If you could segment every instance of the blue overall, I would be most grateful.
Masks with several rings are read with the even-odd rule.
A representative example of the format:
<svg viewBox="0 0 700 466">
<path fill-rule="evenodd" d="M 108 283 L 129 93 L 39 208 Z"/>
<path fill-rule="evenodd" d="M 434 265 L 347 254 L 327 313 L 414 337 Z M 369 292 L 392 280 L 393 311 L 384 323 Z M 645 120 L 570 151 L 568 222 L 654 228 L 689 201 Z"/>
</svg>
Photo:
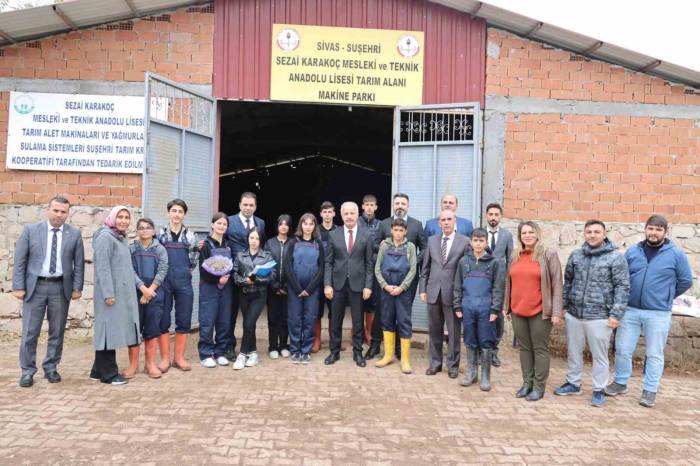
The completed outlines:
<svg viewBox="0 0 700 466">
<path fill-rule="evenodd" d="M 397 332 L 400 338 L 410 338 L 412 334 L 411 311 L 411 295 L 408 289 L 397 296 L 393 296 L 384 290 L 381 290 L 381 318 L 384 331 Z M 396 286 L 400 286 L 410 270 L 408 255 L 407 243 L 404 244 L 398 248 L 391 248 L 387 249 L 383 256 L 380 266 L 381 274 L 388 285 Z"/>
<path fill-rule="evenodd" d="M 160 323 L 161 334 L 168 333 L 171 325 L 171 313 L 174 302 L 175 308 L 176 333 L 190 333 L 193 308 L 193 293 L 188 244 L 180 242 L 173 242 L 166 233 L 160 240 L 161 244 L 165 247 L 168 254 L 169 265 L 168 272 L 162 286 L 165 296 L 164 309 Z M 186 234 L 182 230 L 181 235 Z"/>
<path fill-rule="evenodd" d="M 231 302 L 233 281 L 232 277 L 223 288 L 219 289 L 218 284 L 209 283 L 204 281 L 200 281 L 199 290 L 199 328 L 200 337 L 198 345 L 200 361 L 210 357 L 216 358 L 224 355 L 230 350 L 232 343 L 231 314 Z M 210 257 L 218 255 L 231 258 L 232 254 L 229 247 L 218 248 L 208 239 L 211 249 Z"/>
<path fill-rule="evenodd" d="M 139 313 L 140 331 L 144 340 L 149 340 L 161 336 L 160 324 L 163 312 L 165 294 L 162 287 L 156 288 L 156 296 L 147 304 L 140 304 L 140 300 L 142 296 L 142 292 L 137 289 L 137 297 L 139 300 Z M 132 261 L 135 272 L 142 281 L 146 287 L 150 286 L 155 278 L 158 266 L 158 256 L 155 252 L 147 250 L 140 249 L 132 253 Z"/>
<path fill-rule="evenodd" d="M 319 304 L 320 286 L 306 297 L 300 298 L 288 285 L 288 324 L 290 339 L 290 352 L 293 354 L 297 353 L 310 354 L 314 339 L 314 327 L 318 314 Z M 320 251 L 317 242 L 296 241 L 292 257 L 292 269 L 302 290 L 306 290 L 314 276 L 318 273 L 318 258 Z"/>
<path fill-rule="evenodd" d="M 474 349 L 480 348 L 487 349 L 494 349 L 497 343 L 496 328 L 496 322 L 490 322 L 492 298 L 492 287 L 493 279 L 491 271 L 468 270 L 464 276 L 462 285 L 463 295 L 461 306 L 463 314 L 463 335 L 465 346 Z"/>
</svg>

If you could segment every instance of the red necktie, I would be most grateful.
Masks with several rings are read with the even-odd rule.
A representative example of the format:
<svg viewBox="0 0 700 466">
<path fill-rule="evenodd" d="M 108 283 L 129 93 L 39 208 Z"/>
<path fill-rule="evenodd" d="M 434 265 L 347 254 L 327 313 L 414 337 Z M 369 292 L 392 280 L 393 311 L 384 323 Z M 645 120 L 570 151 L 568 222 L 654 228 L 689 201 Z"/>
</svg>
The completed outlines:
<svg viewBox="0 0 700 466">
<path fill-rule="evenodd" d="M 348 251 L 348 255 L 350 255 L 352 253 L 353 245 L 353 230 L 349 229 L 348 231 L 349 235 L 348 242 L 348 248 L 347 246 Z"/>
</svg>

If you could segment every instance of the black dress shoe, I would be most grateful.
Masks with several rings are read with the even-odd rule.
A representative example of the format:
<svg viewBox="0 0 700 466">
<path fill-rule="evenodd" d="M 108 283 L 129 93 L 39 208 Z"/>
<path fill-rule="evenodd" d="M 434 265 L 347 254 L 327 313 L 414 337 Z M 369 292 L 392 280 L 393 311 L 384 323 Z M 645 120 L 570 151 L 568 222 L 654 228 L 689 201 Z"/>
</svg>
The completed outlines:
<svg viewBox="0 0 700 466">
<path fill-rule="evenodd" d="M 516 398 L 523 398 L 525 397 L 531 392 L 532 388 L 531 386 L 525 383 L 520 388 L 515 394 Z"/>
<path fill-rule="evenodd" d="M 528 401 L 537 401 L 543 398 L 544 394 L 544 393 L 539 391 L 539 390 L 534 389 L 524 398 Z"/>
<path fill-rule="evenodd" d="M 439 372 L 442 372 L 442 367 L 434 368 L 430 368 L 430 367 L 426 370 L 425 374 L 429 376 L 435 375 Z"/>
<path fill-rule="evenodd" d="M 380 350 L 380 343 L 376 343 L 376 345 L 374 342 L 370 344 L 369 348 L 364 356 L 365 360 L 370 360 L 377 356 L 379 354 Z"/>
<path fill-rule="evenodd" d="M 33 384 L 33 376 L 31 375 L 22 375 L 19 382 L 19 386 L 25 388 L 31 387 Z"/>
<path fill-rule="evenodd" d="M 458 371 L 448 371 L 448 377 L 452 379 L 454 379 L 458 377 Z"/>
<path fill-rule="evenodd" d="M 361 350 L 359 351 L 354 351 L 353 354 L 353 359 L 358 367 L 365 367 L 366 363 L 365 359 L 362 354 Z"/>
<path fill-rule="evenodd" d="M 49 383 L 58 383 L 62 380 L 60 375 L 57 371 L 53 371 L 51 372 L 45 373 L 44 377 L 48 380 Z"/>
<path fill-rule="evenodd" d="M 339 353 L 336 351 L 332 351 L 328 357 L 324 360 L 324 364 L 327 365 L 331 365 L 338 361 L 339 359 Z"/>
</svg>

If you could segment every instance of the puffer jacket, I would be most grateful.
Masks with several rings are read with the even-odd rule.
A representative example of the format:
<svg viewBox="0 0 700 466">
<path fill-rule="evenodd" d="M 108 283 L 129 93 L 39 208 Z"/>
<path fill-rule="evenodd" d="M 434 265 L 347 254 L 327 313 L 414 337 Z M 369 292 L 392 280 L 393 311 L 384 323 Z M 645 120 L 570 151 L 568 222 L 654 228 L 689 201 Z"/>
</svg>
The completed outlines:
<svg viewBox="0 0 700 466">
<path fill-rule="evenodd" d="M 580 320 L 606 319 L 610 317 L 621 320 L 627 306 L 630 288 L 630 281 L 627 262 L 622 254 L 616 251 L 617 247 L 613 243 L 606 239 L 604 244 L 596 249 L 591 249 L 587 243 L 572 253 L 568 259 L 565 271 L 564 296 L 564 307 L 568 313 Z"/>
<path fill-rule="evenodd" d="M 272 254 L 264 249 L 260 249 L 254 259 L 250 254 L 249 250 L 242 251 L 237 254 L 233 266 L 233 275 L 235 283 L 241 290 L 242 293 L 257 293 L 261 294 L 266 292 L 269 283 L 275 281 L 276 277 L 276 272 L 274 268 L 268 277 L 261 278 L 257 276 L 253 278 L 253 285 L 246 284 L 246 279 L 252 272 L 257 265 L 262 265 L 274 260 Z"/>
</svg>

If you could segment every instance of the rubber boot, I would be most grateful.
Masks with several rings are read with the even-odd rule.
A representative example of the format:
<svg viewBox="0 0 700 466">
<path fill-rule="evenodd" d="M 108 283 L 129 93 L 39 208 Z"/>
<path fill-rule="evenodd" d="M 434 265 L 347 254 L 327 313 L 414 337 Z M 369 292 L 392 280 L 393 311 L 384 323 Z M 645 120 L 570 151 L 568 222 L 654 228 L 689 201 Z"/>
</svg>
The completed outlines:
<svg viewBox="0 0 700 466">
<path fill-rule="evenodd" d="M 467 348 L 467 373 L 465 377 L 461 383 L 462 386 L 469 386 L 476 382 L 478 376 L 477 371 L 478 349 Z"/>
<path fill-rule="evenodd" d="M 495 347 L 492 353 L 492 363 L 491 363 L 493 367 L 500 367 L 501 365 L 501 361 L 498 355 L 498 347 Z"/>
<path fill-rule="evenodd" d="M 175 336 L 174 355 L 173 366 L 183 371 L 191 371 L 191 366 L 185 358 L 185 353 L 188 334 L 184 333 L 176 333 Z"/>
<path fill-rule="evenodd" d="M 411 374 L 412 370 L 410 359 L 410 352 L 411 342 L 410 338 L 400 338 L 401 352 L 401 369 L 402 373 L 407 374 Z"/>
<path fill-rule="evenodd" d="M 132 379 L 138 371 L 139 365 L 139 359 L 140 349 L 139 345 L 128 346 L 129 365 L 128 368 L 123 371 L 121 375 L 126 379 Z"/>
<path fill-rule="evenodd" d="M 170 337 L 169 333 L 163 333 L 159 338 L 160 360 L 160 364 L 158 364 L 158 368 L 163 375 L 169 370 L 170 366 Z"/>
<path fill-rule="evenodd" d="M 386 366 L 393 362 L 395 354 L 394 350 L 395 346 L 396 333 L 389 331 L 384 331 L 383 334 L 385 352 L 382 359 L 375 363 L 375 367 L 381 368 Z"/>
<path fill-rule="evenodd" d="M 480 389 L 483 391 L 489 391 L 491 388 L 490 377 L 490 373 L 492 362 L 492 349 L 482 349 L 481 364 L 481 376 Z"/>
<path fill-rule="evenodd" d="M 368 345 L 371 343 L 371 339 L 372 327 L 374 319 L 374 313 L 365 312 L 364 317 L 364 343 Z"/>
<path fill-rule="evenodd" d="M 158 341 L 157 337 L 152 339 L 146 340 L 144 345 L 145 347 L 145 364 L 144 369 L 148 376 L 152 378 L 161 378 L 162 372 L 158 368 L 156 362 L 156 356 Z"/>
<path fill-rule="evenodd" d="M 317 319 L 315 323 L 315 329 L 314 340 L 311 351 L 312 353 L 316 353 L 320 350 L 321 344 L 321 319 Z"/>
</svg>

